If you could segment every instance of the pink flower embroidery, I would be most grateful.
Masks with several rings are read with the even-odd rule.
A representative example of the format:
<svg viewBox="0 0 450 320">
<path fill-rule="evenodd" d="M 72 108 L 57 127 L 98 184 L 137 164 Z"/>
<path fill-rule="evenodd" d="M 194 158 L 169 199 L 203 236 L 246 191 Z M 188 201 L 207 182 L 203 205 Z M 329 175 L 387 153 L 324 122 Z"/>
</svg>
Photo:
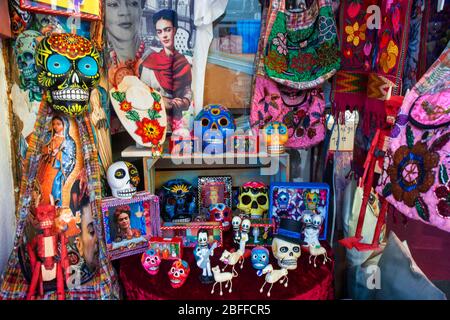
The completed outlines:
<svg viewBox="0 0 450 320">
<path fill-rule="evenodd" d="M 286 42 L 287 42 L 286 36 L 282 33 L 278 33 L 276 39 L 275 37 L 272 41 L 273 44 L 277 46 L 277 51 L 282 55 L 287 55 L 288 51 Z"/>
</svg>

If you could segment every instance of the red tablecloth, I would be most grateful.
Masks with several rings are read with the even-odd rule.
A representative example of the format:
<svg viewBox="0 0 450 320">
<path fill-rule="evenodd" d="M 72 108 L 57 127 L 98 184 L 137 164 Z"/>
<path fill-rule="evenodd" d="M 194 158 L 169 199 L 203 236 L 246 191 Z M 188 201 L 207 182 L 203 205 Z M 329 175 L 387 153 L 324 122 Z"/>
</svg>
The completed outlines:
<svg viewBox="0 0 450 320">
<path fill-rule="evenodd" d="M 267 297 L 268 283 L 261 294 L 259 291 L 264 282 L 264 276 L 258 277 L 251 264 L 250 257 L 246 258 L 243 270 L 236 266 L 239 276 L 233 279 L 233 292 L 229 293 L 223 286 L 223 296 L 219 295 L 219 284 L 216 285 L 214 294 L 210 294 L 213 284 L 200 284 L 199 277 L 201 270 L 196 265 L 192 250 L 186 247 L 183 251 L 183 259 L 189 263 L 191 272 L 185 284 L 179 289 L 172 288 L 169 283 L 168 274 L 173 261 L 169 260 L 163 260 L 157 275 L 153 276 L 147 274 L 141 265 L 140 260 L 141 256 L 137 255 L 120 259 L 119 274 L 124 289 L 125 299 L 134 300 L 200 300 L 209 299 L 252 300 L 272 299 L 319 300 L 334 299 L 334 260 L 332 252 L 328 244 L 323 243 L 328 252 L 328 256 L 332 258 L 332 262 L 328 262 L 324 265 L 322 264 L 323 258 L 319 256 L 316 267 L 308 263 L 309 253 L 303 252 L 298 261 L 298 268 L 288 272 L 289 283 L 286 289 L 283 284 L 275 283 L 272 289 L 270 298 Z M 219 259 L 224 247 L 215 249 L 211 262 L 212 267 L 219 264 L 222 270 L 224 264 Z M 271 253 L 271 262 L 275 269 L 279 268 Z M 224 248 L 231 249 L 231 245 L 226 244 Z M 228 267 L 226 271 L 230 271 L 232 267 Z"/>
</svg>

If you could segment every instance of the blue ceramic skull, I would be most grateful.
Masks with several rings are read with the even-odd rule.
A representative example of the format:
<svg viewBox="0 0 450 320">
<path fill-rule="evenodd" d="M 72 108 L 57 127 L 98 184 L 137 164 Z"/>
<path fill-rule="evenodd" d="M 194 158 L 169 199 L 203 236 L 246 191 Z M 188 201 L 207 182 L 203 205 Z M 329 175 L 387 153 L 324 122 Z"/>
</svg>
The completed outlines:
<svg viewBox="0 0 450 320">
<path fill-rule="evenodd" d="M 253 268 L 257 270 L 261 270 L 265 268 L 269 263 L 269 252 L 267 248 L 260 246 L 256 246 L 258 247 L 253 248 L 251 252 L 251 260 Z"/>
<path fill-rule="evenodd" d="M 226 138 L 232 136 L 236 128 L 233 116 L 227 108 L 221 105 L 208 105 L 195 117 L 196 125 L 201 127 L 202 145 L 203 153 L 212 154 L 218 154 L 226 152 Z"/>
<path fill-rule="evenodd" d="M 173 179 L 165 183 L 159 193 L 161 208 L 161 213 L 162 217 L 165 221 L 176 222 L 191 222 L 196 209 L 196 192 L 191 184 L 182 179 Z"/>
<path fill-rule="evenodd" d="M 284 191 L 280 191 L 278 194 L 277 203 L 278 208 L 282 210 L 284 210 L 288 209 L 289 202 L 290 200 L 290 196 L 288 192 Z"/>
</svg>

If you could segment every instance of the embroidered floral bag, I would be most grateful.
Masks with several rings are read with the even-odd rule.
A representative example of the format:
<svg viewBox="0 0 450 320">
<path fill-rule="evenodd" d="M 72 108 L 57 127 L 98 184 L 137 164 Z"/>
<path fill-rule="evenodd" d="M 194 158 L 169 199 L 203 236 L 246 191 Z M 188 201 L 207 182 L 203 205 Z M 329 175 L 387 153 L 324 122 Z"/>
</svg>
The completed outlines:
<svg viewBox="0 0 450 320">
<path fill-rule="evenodd" d="M 391 138 L 384 164 L 384 171 L 377 190 L 398 210 L 407 216 L 450 232 L 450 164 L 448 156 L 450 151 L 450 42 L 443 53 L 430 69 L 406 96 L 396 120 L 396 124 L 391 133 Z"/>
<path fill-rule="evenodd" d="M 314 0 L 308 8 L 301 12 L 285 10 L 285 0 L 271 0 L 279 2 L 278 10 L 272 10 L 271 15 L 276 15 L 265 49 L 264 58 L 265 70 L 268 76 L 278 83 L 297 89 L 307 89 L 316 87 L 334 75 L 340 66 L 340 58 L 338 52 L 336 24 L 333 13 L 331 0 Z"/>
</svg>

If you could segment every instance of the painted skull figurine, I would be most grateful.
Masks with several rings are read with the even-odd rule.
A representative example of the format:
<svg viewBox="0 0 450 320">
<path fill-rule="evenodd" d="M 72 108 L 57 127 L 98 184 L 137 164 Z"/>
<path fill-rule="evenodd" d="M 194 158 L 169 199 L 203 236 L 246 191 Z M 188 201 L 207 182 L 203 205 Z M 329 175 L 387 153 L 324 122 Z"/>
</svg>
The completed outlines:
<svg viewBox="0 0 450 320">
<path fill-rule="evenodd" d="M 159 193 L 162 206 L 162 211 L 161 209 L 162 216 L 165 221 L 178 222 L 190 222 L 196 209 L 196 198 L 193 186 L 183 179 L 174 179 L 165 183 Z"/>
<path fill-rule="evenodd" d="M 136 167 L 132 164 L 128 162 L 124 161 L 119 161 L 114 163 L 108 168 L 107 173 L 107 180 L 112 192 L 113 197 L 117 198 L 126 199 L 131 199 L 136 193 L 138 184 L 140 180 L 138 171 Z"/>
<path fill-rule="evenodd" d="M 267 186 L 263 183 L 259 182 L 246 182 L 241 188 L 239 198 L 239 203 L 237 207 L 246 214 L 250 214 L 251 218 L 259 219 L 263 218 L 264 214 L 268 211 L 269 207 L 268 190 Z"/>
<path fill-rule="evenodd" d="M 214 204 L 210 205 L 209 209 L 210 219 L 213 221 L 221 222 L 224 231 L 228 231 L 229 230 L 231 226 L 230 221 L 231 223 L 231 218 L 232 212 L 230 208 L 224 204 L 222 203 L 217 203 L 219 204 Z"/>
<path fill-rule="evenodd" d="M 38 73 L 36 68 L 35 55 L 36 48 L 38 44 L 38 37 L 43 36 L 38 31 L 28 30 L 20 34 L 17 38 L 14 45 L 14 52 L 18 68 L 20 72 L 20 89 L 29 90 L 29 95 L 30 101 L 40 101 L 42 98 L 42 90 L 37 82 L 37 75 Z"/>
<path fill-rule="evenodd" d="M 174 261 L 171 268 L 168 273 L 169 278 L 171 286 L 174 288 L 180 288 L 186 281 L 188 277 L 190 272 L 190 268 L 188 263 L 186 261 L 182 260 L 177 260 L 175 261 Z"/>
<path fill-rule="evenodd" d="M 249 233 L 251 225 L 251 221 L 249 219 L 245 219 L 242 221 L 241 228 L 241 232 L 244 233 Z"/>
<path fill-rule="evenodd" d="M 269 263 L 269 252 L 267 248 L 260 246 L 256 246 L 258 247 L 253 248 L 251 252 L 251 260 L 253 268 L 257 270 L 261 270 L 265 268 Z"/>
<path fill-rule="evenodd" d="M 293 270 L 297 268 L 297 260 L 301 255 L 301 251 L 300 244 L 302 243 L 301 239 L 301 235 L 302 223 L 299 221 L 283 218 L 280 221 L 280 225 L 274 238 L 272 244 L 272 250 L 273 254 L 277 260 L 280 267 L 290 270 Z"/>
<path fill-rule="evenodd" d="M 315 214 L 310 211 L 308 213 L 306 210 L 302 217 L 304 241 L 307 246 L 312 245 L 314 246 L 319 245 L 320 247 L 319 237 L 321 229 L 323 222 L 323 218 L 320 214 Z"/>
<path fill-rule="evenodd" d="M 159 268 L 161 263 L 161 259 L 154 249 L 150 249 L 143 253 L 141 260 L 142 265 L 146 271 L 148 273 L 151 275 L 155 275 L 159 272 Z"/>
<path fill-rule="evenodd" d="M 263 134 L 265 141 L 267 145 L 267 150 L 269 154 L 280 154 L 284 153 L 285 148 L 284 147 L 288 140 L 288 130 L 286 125 L 280 122 L 271 122 L 266 125 L 263 129 Z"/>
<path fill-rule="evenodd" d="M 36 50 L 35 60 L 38 73 L 37 79 L 40 86 L 48 91 L 47 99 L 53 108 L 70 116 L 77 116 L 84 113 L 87 109 L 91 90 L 97 86 L 100 80 L 100 75 L 99 71 L 101 64 L 101 58 L 99 53 L 91 41 L 83 37 L 73 34 L 64 33 L 62 34 L 54 34 L 43 39 L 39 44 Z"/>
<path fill-rule="evenodd" d="M 320 193 L 313 190 L 309 190 L 311 191 L 305 191 L 304 196 L 306 202 L 306 206 L 308 210 L 317 210 L 320 200 Z"/>
<path fill-rule="evenodd" d="M 201 126 L 202 142 L 202 148 L 204 153 L 211 154 L 218 154 L 226 152 L 226 138 L 232 135 L 236 129 L 236 128 L 233 116 L 227 108 L 221 105 L 208 105 L 195 117 L 196 126 Z"/>
</svg>

